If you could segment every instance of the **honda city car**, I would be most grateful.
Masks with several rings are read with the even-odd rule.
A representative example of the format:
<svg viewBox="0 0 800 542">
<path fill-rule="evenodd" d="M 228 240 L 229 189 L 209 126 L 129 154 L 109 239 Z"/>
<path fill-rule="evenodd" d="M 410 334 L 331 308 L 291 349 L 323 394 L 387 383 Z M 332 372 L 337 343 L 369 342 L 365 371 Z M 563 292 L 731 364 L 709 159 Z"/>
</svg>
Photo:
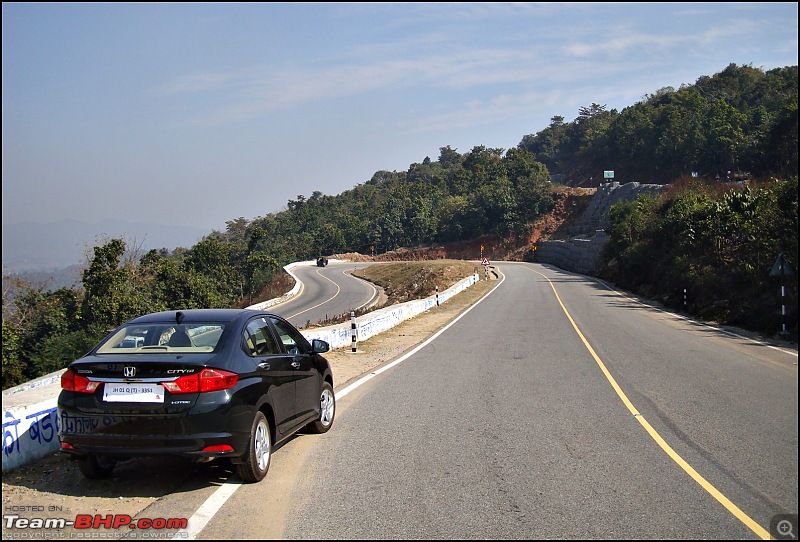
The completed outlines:
<svg viewBox="0 0 800 542">
<path fill-rule="evenodd" d="M 83 357 L 71 363 L 61 378 L 61 390 L 58 400 L 61 451 L 78 461 L 81 472 L 90 479 L 109 477 L 119 460 L 142 456 L 175 455 L 202 462 L 226 458 L 235 466 L 238 476 L 247 482 L 258 482 L 267 475 L 273 447 L 301 430 L 325 434 L 334 423 L 335 405 L 332 370 L 322 354 L 329 350 L 329 343 L 316 339 L 309 342 L 295 327 L 276 314 L 248 309 L 194 309 L 153 313 L 138 317 L 114 330 Z"/>
</svg>

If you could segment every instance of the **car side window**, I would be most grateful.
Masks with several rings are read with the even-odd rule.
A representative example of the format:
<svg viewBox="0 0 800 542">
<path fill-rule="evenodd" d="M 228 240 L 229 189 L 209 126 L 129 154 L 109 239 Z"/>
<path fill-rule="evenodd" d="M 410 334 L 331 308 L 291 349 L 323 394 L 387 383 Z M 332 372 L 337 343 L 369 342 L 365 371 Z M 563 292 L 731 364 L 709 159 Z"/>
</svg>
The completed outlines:
<svg viewBox="0 0 800 542">
<path fill-rule="evenodd" d="M 248 323 L 245 330 L 243 340 L 243 350 L 250 356 L 255 356 L 272 355 L 280 353 L 279 349 L 273 334 L 267 322 L 262 318 L 257 318 Z"/>
<path fill-rule="evenodd" d="M 287 352 L 292 355 L 299 355 L 305 353 L 305 350 L 302 335 L 296 330 L 284 321 L 276 318 L 270 318 L 275 327 L 282 342 Z"/>
</svg>

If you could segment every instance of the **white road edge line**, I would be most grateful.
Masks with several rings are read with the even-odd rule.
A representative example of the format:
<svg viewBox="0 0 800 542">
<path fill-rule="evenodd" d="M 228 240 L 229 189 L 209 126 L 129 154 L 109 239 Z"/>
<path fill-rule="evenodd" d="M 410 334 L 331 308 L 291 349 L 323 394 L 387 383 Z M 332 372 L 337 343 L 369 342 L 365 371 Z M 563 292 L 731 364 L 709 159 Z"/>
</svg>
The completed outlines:
<svg viewBox="0 0 800 542">
<path fill-rule="evenodd" d="M 505 280 L 504 274 L 501 280 L 490 291 L 474 304 L 463 312 L 448 324 L 426 340 L 399 358 L 385 365 L 363 377 L 336 393 L 337 400 L 345 396 L 358 387 L 379 374 L 401 363 L 429 344 L 473 309 L 494 292 L 499 285 Z"/>
<path fill-rule="evenodd" d="M 199 534 L 225 503 L 243 484 L 236 482 L 226 482 L 219 487 L 200 507 L 189 519 L 187 528 L 179 531 L 173 536 L 172 540 L 195 540 Z M 495 291 L 504 280 L 505 276 L 501 274 L 502 278 L 488 293 L 448 324 L 425 341 L 404 355 L 390 363 L 365 376 L 334 394 L 337 401 L 379 374 L 402 362 L 426 346 L 473 309 Z"/>
<path fill-rule="evenodd" d="M 235 492 L 243 484 L 235 482 L 226 482 L 219 487 L 200 507 L 189 519 L 187 528 L 179 531 L 173 536 L 173 540 L 194 540 L 197 536 L 224 504 Z"/>
</svg>

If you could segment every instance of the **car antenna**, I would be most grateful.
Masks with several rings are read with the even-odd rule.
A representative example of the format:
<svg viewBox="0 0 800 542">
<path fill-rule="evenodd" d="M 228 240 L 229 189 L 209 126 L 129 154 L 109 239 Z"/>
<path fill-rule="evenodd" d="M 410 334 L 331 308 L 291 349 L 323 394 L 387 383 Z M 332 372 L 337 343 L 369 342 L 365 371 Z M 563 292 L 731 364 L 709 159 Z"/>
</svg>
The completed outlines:
<svg viewBox="0 0 800 542">
<path fill-rule="evenodd" d="M 178 311 L 176 313 L 176 320 L 177 324 L 181 324 L 185 316 L 184 312 Z"/>
</svg>

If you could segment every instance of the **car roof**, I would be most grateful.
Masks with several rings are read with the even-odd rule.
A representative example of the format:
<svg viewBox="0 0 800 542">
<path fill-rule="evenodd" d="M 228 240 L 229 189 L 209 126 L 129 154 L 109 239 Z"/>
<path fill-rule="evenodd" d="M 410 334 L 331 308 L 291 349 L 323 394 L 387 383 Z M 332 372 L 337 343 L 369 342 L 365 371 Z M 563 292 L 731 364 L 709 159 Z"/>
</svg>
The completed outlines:
<svg viewBox="0 0 800 542">
<path fill-rule="evenodd" d="M 262 311 L 247 309 L 187 309 L 183 310 L 164 311 L 142 315 L 131 320 L 127 323 L 139 324 L 144 323 L 177 323 L 180 319 L 180 323 L 217 322 L 223 323 L 236 321 L 242 318 L 247 318 L 257 315 L 265 315 L 269 314 Z M 182 318 L 177 315 L 182 314 Z"/>
</svg>

